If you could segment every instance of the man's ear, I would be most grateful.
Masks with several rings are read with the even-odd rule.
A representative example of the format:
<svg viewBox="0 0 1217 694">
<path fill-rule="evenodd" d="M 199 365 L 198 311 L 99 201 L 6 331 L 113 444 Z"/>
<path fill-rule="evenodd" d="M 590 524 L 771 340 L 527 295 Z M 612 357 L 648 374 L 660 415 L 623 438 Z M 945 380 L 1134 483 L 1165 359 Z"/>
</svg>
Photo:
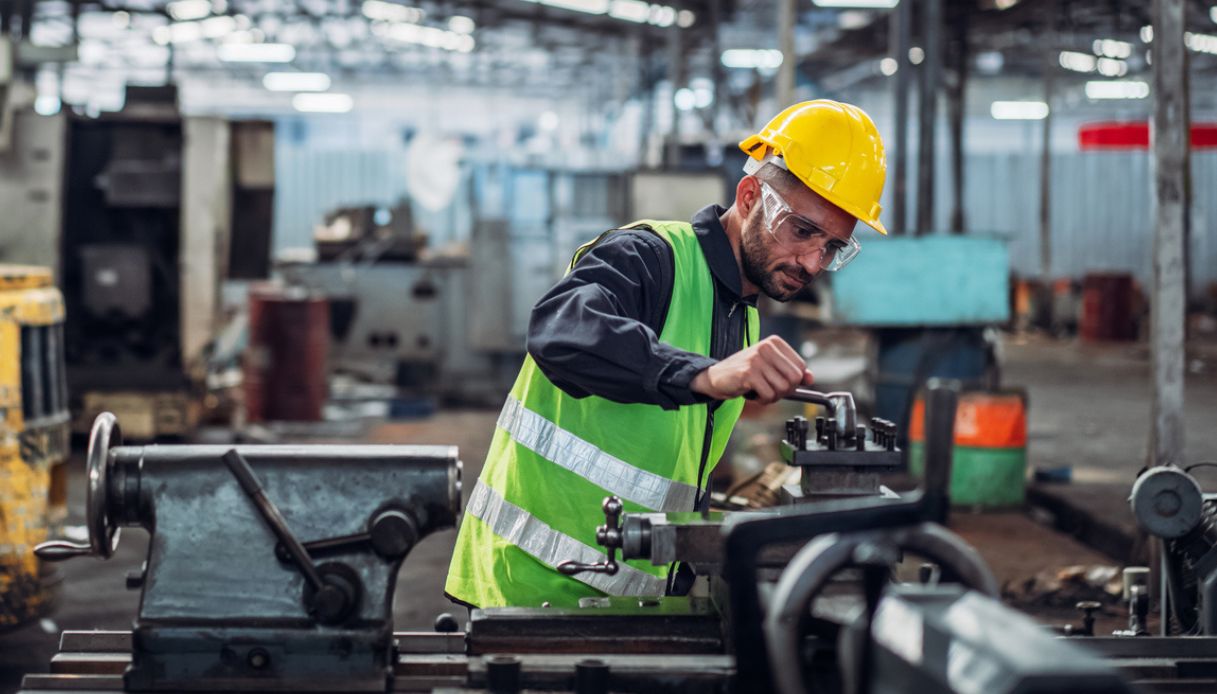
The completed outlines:
<svg viewBox="0 0 1217 694">
<path fill-rule="evenodd" d="M 752 212 L 754 206 L 760 203 L 761 188 L 759 180 L 755 176 L 747 175 L 741 179 L 737 185 L 735 201 L 735 206 L 741 213 L 744 218 L 747 218 Z"/>
</svg>

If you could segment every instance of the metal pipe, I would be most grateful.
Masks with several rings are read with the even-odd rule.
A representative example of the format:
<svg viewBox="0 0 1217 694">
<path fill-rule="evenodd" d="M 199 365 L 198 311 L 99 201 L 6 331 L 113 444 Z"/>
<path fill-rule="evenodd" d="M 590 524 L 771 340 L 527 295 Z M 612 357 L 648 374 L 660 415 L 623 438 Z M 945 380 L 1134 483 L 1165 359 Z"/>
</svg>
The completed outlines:
<svg viewBox="0 0 1217 694">
<path fill-rule="evenodd" d="M 1054 90 L 1054 78 L 1056 70 L 1055 53 L 1057 26 L 1057 9 L 1055 5 L 1048 8 L 1048 22 L 1045 33 L 1045 42 L 1048 49 L 1043 51 L 1043 78 L 1044 100 L 1048 107 L 1048 112 L 1042 122 L 1039 226 L 1041 276 L 1046 281 L 1051 280 L 1051 150 L 1052 103 Z"/>
<path fill-rule="evenodd" d="M 964 114 L 968 67 L 968 42 L 967 33 L 969 12 L 961 11 L 956 13 L 951 24 L 953 28 L 952 46 L 953 80 L 950 85 L 947 100 L 952 168 L 952 209 L 949 222 L 950 231 L 954 234 L 963 234 L 965 225 L 964 208 L 964 153 L 963 149 L 964 129 Z"/>
<path fill-rule="evenodd" d="M 935 180 L 937 101 L 941 76 L 941 33 L 943 0 L 925 0 L 922 18 L 922 39 L 924 58 L 922 65 L 920 100 L 918 175 L 918 215 L 917 234 L 926 234 L 933 230 L 935 206 Z"/>
<path fill-rule="evenodd" d="M 950 502 L 950 484 L 954 438 L 954 427 L 958 396 L 956 389 L 940 383 L 928 387 L 926 398 L 926 416 L 925 463 L 923 488 L 924 502 L 930 519 L 944 524 L 949 516 Z"/>
<path fill-rule="evenodd" d="M 895 38 L 892 52 L 897 64 L 894 87 L 894 111 L 895 143 L 892 167 L 894 172 L 893 203 L 893 218 L 889 230 L 895 235 L 905 234 L 908 229 L 908 205 L 907 196 L 909 89 L 913 66 L 908 58 L 911 45 L 912 2 L 900 2 L 891 14 L 891 33 Z"/>
<path fill-rule="evenodd" d="M 797 7 L 796 0 L 778 0 L 777 23 L 779 44 L 782 54 L 782 62 L 777 76 L 776 87 L 776 95 L 779 111 L 793 104 L 796 81 L 797 56 L 795 50 L 794 32 L 797 21 Z"/>
</svg>

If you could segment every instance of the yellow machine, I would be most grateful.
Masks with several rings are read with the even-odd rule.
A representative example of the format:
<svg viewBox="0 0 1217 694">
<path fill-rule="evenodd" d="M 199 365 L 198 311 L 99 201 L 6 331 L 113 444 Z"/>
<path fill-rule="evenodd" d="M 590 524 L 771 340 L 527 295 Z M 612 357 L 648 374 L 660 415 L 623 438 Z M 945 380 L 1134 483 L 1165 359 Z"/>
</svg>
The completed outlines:
<svg viewBox="0 0 1217 694">
<path fill-rule="evenodd" d="M 51 526 L 62 522 L 66 515 L 65 461 L 69 451 L 69 417 L 63 346 L 64 302 L 48 268 L 0 264 L 0 629 L 10 628 L 47 613 L 57 595 L 58 575 L 35 558 L 33 546 L 46 540 Z"/>
</svg>

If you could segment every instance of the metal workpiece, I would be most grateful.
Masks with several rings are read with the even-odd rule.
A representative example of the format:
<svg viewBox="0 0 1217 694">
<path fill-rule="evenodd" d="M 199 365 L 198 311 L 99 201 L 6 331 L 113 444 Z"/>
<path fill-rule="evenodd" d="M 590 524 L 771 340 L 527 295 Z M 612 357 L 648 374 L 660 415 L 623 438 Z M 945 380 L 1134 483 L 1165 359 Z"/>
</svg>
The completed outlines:
<svg viewBox="0 0 1217 694">
<path fill-rule="evenodd" d="M 87 554 L 104 558 L 114 551 L 120 526 L 143 526 L 151 535 L 145 571 L 130 584 L 143 587 L 139 612 L 135 621 L 131 667 L 124 676 L 125 688 L 135 691 L 204 690 L 384 690 L 392 671 L 392 603 L 398 569 L 411 548 L 430 533 L 455 525 L 460 509 L 460 465 L 455 448 L 440 446 L 315 445 L 231 446 L 192 445 L 122 446 L 116 419 L 104 414 L 95 425 L 88 455 L 88 520 L 90 543 L 78 546 L 59 542 L 41 545 L 39 555 L 52 560 Z"/>
<path fill-rule="evenodd" d="M 1141 527 L 1151 534 L 1164 539 L 1174 539 L 1182 537 L 1194 529 L 1202 521 L 1204 502 L 1203 493 L 1193 477 L 1179 468 L 1171 466 L 1153 467 L 1137 478 L 1130 495 L 1130 503 L 1133 513 Z"/>
</svg>

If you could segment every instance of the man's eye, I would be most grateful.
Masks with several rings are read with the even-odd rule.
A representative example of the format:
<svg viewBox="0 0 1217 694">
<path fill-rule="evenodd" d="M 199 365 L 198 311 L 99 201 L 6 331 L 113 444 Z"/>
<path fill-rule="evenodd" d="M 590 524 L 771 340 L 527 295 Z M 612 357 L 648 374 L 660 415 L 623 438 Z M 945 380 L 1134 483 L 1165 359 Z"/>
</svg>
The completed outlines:
<svg viewBox="0 0 1217 694">
<path fill-rule="evenodd" d="M 817 228 L 800 225 L 795 225 L 795 231 L 800 239 L 812 239 L 823 235 L 823 232 Z"/>
</svg>

